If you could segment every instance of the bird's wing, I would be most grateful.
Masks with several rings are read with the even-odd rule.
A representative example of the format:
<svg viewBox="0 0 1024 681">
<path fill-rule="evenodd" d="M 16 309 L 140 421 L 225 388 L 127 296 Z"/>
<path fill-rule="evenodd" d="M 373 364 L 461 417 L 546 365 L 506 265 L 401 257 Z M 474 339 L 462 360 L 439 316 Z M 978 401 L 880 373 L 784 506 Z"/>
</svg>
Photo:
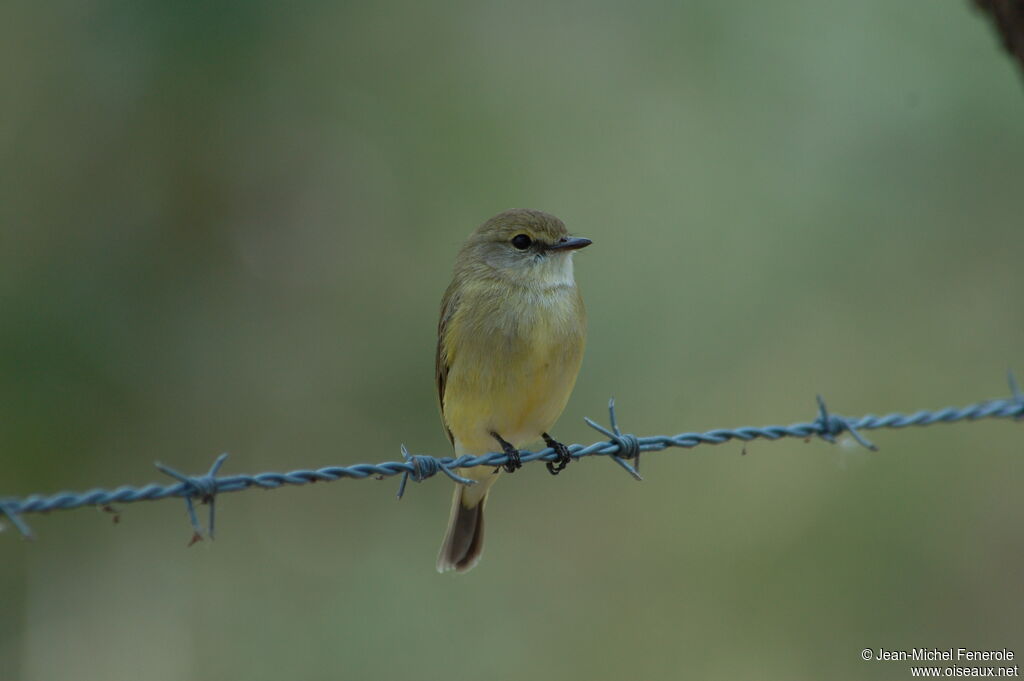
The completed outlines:
<svg viewBox="0 0 1024 681">
<path fill-rule="evenodd" d="M 454 442 L 454 438 L 444 419 L 444 401 L 447 376 L 452 359 L 445 351 L 445 338 L 449 321 L 453 318 L 459 302 L 459 297 L 452 286 L 446 291 L 442 301 L 438 328 L 435 368 L 436 372 L 436 382 L 443 423 L 450 441 Z"/>
</svg>

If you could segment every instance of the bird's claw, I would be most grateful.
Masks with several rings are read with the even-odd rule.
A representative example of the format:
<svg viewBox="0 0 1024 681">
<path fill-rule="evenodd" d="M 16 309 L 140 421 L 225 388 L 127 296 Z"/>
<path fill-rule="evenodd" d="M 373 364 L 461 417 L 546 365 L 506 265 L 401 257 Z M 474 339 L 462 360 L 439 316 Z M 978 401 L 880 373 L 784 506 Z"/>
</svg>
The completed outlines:
<svg viewBox="0 0 1024 681">
<path fill-rule="evenodd" d="M 495 431 L 490 434 L 497 440 L 508 460 L 501 466 L 507 473 L 512 473 L 522 467 L 522 461 L 518 450 L 513 445 L 506 441 Z"/>
<path fill-rule="evenodd" d="M 558 475 L 573 460 L 567 446 L 561 443 L 556 441 L 545 432 L 542 436 L 546 445 L 554 450 L 557 457 L 557 461 L 550 461 L 546 463 L 547 470 L 553 475 Z"/>
</svg>

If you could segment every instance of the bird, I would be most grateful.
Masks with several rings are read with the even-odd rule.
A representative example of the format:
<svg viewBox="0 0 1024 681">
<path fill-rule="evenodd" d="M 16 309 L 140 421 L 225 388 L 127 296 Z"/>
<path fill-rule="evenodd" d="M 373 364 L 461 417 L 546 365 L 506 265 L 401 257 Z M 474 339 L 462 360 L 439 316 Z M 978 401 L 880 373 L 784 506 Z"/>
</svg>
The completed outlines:
<svg viewBox="0 0 1024 681">
<path fill-rule="evenodd" d="M 582 361 L 586 339 L 586 311 L 574 276 L 573 255 L 593 242 L 589 239 L 570 235 L 564 223 L 552 215 L 533 209 L 512 209 L 488 219 L 467 238 L 456 257 L 452 279 L 441 300 L 436 352 L 436 382 L 443 424 L 456 456 L 481 455 L 501 449 L 508 461 L 501 467 L 480 466 L 455 469 L 475 484 L 456 484 L 447 529 L 436 563 L 439 572 L 467 572 L 479 562 L 483 550 L 484 510 L 489 493 L 502 469 L 513 473 L 521 464 L 518 450 L 541 439 L 556 452 L 556 460 L 546 463 L 551 474 L 558 474 L 572 459 L 567 447 L 553 439 L 548 433 L 561 414 L 573 390 Z"/>
</svg>

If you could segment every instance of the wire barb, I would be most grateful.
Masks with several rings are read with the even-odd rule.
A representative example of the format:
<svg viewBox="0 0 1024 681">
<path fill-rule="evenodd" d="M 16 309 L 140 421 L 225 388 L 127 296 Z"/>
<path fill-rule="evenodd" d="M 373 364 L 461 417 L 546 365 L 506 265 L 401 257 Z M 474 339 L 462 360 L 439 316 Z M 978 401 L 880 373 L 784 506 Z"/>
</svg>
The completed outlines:
<svg viewBox="0 0 1024 681">
<path fill-rule="evenodd" d="M 418 483 L 434 475 L 438 472 L 442 472 L 459 484 L 468 485 L 474 485 L 477 481 L 458 475 L 436 457 L 425 455 L 411 455 L 403 443 L 401 450 L 404 461 L 411 466 L 411 470 L 407 467 L 403 472 L 397 495 L 399 500 L 403 497 L 408 479 L 412 476 L 413 481 Z"/>
<path fill-rule="evenodd" d="M 1013 400 L 1019 405 L 1020 410 L 1014 418 L 1018 420 L 1024 418 L 1024 396 L 1014 375 L 1012 370 L 1008 370 L 1007 374 L 1007 378 Z"/>
<path fill-rule="evenodd" d="M 9 520 L 9 521 L 25 539 L 34 540 L 35 537 L 30 527 L 19 514 L 15 506 L 14 502 L 0 502 L 0 513 Z"/>
<path fill-rule="evenodd" d="M 631 434 L 622 434 L 618 426 L 615 409 L 615 402 L 614 397 L 609 400 L 609 422 L 611 430 L 605 428 L 589 418 L 584 416 L 584 421 L 592 428 L 607 436 L 613 445 L 617 446 L 617 453 L 608 453 L 610 457 L 630 474 L 635 480 L 644 481 L 639 472 L 639 466 L 641 447 L 639 439 Z M 633 460 L 635 464 L 631 465 L 626 460 Z"/>
<path fill-rule="evenodd" d="M 193 499 L 198 498 L 209 507 L 208 524 L 206 534 L 212 541 L 215 537 L 215 527 L 216 495 L 218 491 L 218 480 L 216 476 L 227 457 L 229 453 L 221 453 L 214 462 L 209 470 L 205 475 L 195 477 L 187 476 L 159 462 L 155 463 L 156 468 L 162 472 L 178 480 L 184 485 L 186 509 L 194 532 L 191 540 L 188 545 L 190 546 L 203 539 L 203 532 L 198 520 L 194 505 Z"/>
<path fill-rule="evenodd" d="M 836 443 L 836 437 L 844 432 L 848 432 L 860 445 L 872 451 L 878 451 L 878 447 L 860 434 L 851 420 L 828 412 L 825 402 L 820 393 L 817 397 L 818 409 L 818 417 L 814 423 L 820 437 L 830 443 Z"/>
</svg>

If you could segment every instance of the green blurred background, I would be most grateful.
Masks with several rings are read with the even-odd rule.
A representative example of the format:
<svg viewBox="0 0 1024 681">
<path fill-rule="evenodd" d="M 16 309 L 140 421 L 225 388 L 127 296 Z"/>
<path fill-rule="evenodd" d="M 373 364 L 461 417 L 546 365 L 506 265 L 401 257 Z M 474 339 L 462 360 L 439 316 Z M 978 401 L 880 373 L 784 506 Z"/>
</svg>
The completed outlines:
<svg viewBox="0 0 1024 681">
<path fill-rule="evenodd" d="M 227 450 L 226 474 L 396 460 L 402 442 L 418 453 L 448 453 L 435 402 L 433 363 L 437 306 L 459 243 L 483 219 L 516 205 L 549 210 L 596 243 L 576 260 L 591 319 L 589 348 L 574 396 L 554 432 L 565 442 L 595 441 L 582 416 L 602 419 L 614 394 L 623 428 L 641 435 L 812 420 L 819 391 L 839 414 L 934 408 L 1006 395 L 1005 369 L 1024 369 L 1023 88 L 990 27 L 963 2 L 411 3 L 15 2 L 0 7 L 0 465 L 0 496 L 160 481 L 154 459 L 197 474 Z M 439 476 L 394 500 L 397 481 L 351 481 L 221 497 L 217 540 L 185 548 L 191 532 L 180 500 L 120 506 L 121 522 L 92 509 L 29 517 L 38 541 L 0 534 L 0 680 L 361 679 L 909 679 L 909 664 L 860 661 L 862 647 L 1008 647 L 1024 655 L 1021 424 L 989 422 L 871 434 L 881 452 L 795 440 L 681 450 L 646 456 L 642 485 L 602 458 L 575 464 L 556 480 L 537 464 L 501 481 L 489 506 L 488 547 L 482 564 L 467 576 L 437 575 L 433 566 L 448 510 L 450 483 Z"/>
</svg>

